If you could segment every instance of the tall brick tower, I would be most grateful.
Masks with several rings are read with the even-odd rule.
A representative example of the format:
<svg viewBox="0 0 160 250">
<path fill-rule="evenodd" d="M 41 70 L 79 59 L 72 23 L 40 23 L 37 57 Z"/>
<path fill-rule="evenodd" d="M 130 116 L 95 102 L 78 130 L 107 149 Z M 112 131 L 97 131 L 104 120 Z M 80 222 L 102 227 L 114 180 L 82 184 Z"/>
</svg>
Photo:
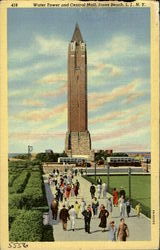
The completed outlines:
<svg viewBox="0 0 160 250">
<path fill-rule="evenodd" d="M 69 43 L 68 54 L 68 130 L 66 134 L 65 148 L 65 152 L 70 156 L 74 157 L 89 157 L 91 150 L 91 143 L 90 134 L 88 130 L 88 125 L 87 102 L 87 54 L 86 45 L 83 40 L 78 24 L 76 25 L 71 42 Z"/>
</svg>

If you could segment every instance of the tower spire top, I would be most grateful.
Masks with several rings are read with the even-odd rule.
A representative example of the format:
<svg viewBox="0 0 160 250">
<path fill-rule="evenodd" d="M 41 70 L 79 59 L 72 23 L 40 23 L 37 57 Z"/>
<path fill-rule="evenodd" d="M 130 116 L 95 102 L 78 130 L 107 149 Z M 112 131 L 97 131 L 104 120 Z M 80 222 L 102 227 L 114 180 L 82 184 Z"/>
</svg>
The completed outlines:
<svg viewBox="0 0 160 250">
<path fill-rule="evenodd" d="M 77 42 L 81 42 L 79 41 L 83 42 L 83 40 L 80 30 L 78 23 L 76 23 L 75 29 L 73 34 L 71 42 L 76 41 Z"/>
</svg>

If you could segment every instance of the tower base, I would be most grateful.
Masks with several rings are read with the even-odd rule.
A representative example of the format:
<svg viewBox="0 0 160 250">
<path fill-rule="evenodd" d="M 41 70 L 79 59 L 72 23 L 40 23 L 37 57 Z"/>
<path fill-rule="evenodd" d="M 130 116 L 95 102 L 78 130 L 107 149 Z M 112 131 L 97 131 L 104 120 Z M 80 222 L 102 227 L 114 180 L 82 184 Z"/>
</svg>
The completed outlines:
<svg viewBox="0 0 160 250">
<path fill-rule="evenodd" d="M 66 133 L 65 150 L 66 154 L 70 157 L 86 157 L 86 158 L 90 157 L 91 149 L 91 142 L 90 133 L 87 131 L 83 132 L 68 132 Z"/>
</svg>

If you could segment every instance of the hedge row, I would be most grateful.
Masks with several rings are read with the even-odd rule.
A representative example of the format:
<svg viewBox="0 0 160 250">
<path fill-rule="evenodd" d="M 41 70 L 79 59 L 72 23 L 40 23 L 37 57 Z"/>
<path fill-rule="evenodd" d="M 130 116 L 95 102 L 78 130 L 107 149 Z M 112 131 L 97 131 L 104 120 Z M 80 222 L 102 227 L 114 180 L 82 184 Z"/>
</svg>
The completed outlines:
<svg viewBox="0 0 160 250">
<path fill-rule="evenodd" d="M 9 189 L 10 193 L 9 198 L 9 228 L 10 232 L 9 237 L 10 241 L 42 241 L 46 242 L 50 241 L 54 241 L 53 234 L 53 229 L 51 225 L 43 225 L 43 212 L 49 211 L 42 176 L 42 166 L 38 165 L 36 160 L 32 165 L 31 162 L 10 162 L 9 175 Z"/>
<path fill-rule="evenodd" d="M 12 224 L 9 235 L 9 240 L 12 241 L 41 241 L 43 237 L 43 213 L 40 211 L 27 211 L 23 210 L 20 215 L 16 217 Z"/>
<path fill-rule="evenodd" d="M 54 241 L 53 234 L 53 229 L 51 225 L 43 225 L 43 213 L 39 211 L 35 211 L 17 210 L 13 210 L 12 213 L 16 213 L 17 216 L 15 220 L 15 217 L 14 220 L 10 229 L 9 238 L 10 241 L 46 241 L 44 242 Z"/>
<path fill-rule="evenodd" d="M 30 173 L 26 172 L 28 171 L 23 171 L 15 180 L 13 184 L 13 189 L 15 193 L 22 193 L 24 190 L 30 176 Z"/>
<path fill-rule="evenodd" d="M 43 228 L 43 234 L 42 241 L 45 242 L 49 242 L 54 241 L 53 233 L 53 229 L 51 225 L 44 225 Z"/>
<path fill-rule="evenodd" d="M 11 227 L 11 225 L 16 218 L 16 217 L 20 215 L 23 210 L 15 208 L 11 208 L 10 210 L 9 208 L 9 230 Z"/>
<path fill-rule="evenodd" d="M 9 209 L 15 209 L 13 208 L 22 209 L 25 205 L 25 203 L 23 195 L 25 194 L 17 194 L 13 193 L 15 194 L 10 194 L 9 197 Z"/>
<path fill-rule="evenodd" d="M 27 209 L 31 207 L 40 206 L 44 205 L 44 199 L 42 189 L 42 180 L 40 172 L 33 172 L 31 175 L 27 185 L 26 186 L 24 194 L 26 206 L 26 210 Z"/>
<path fill-rule="evenodd" d="M 16 217 L 18 212 L 22 209 L 29 209 L 38 210 L 42 212 L 47 212 L 49 209 L 47 202 L 46 195 L 44 191 L 44 186 L 40 172 L 33 172 L 30 177 L 27 184 L 25 189 L 23 193 L 15 193 L 11 194 L 11 191 L 12 187 L 10 187 L 9 204 L 9 219 L 10 225 L 11 225 Z M 15 216 L 14 214 L 15 212 Z"/>
<path fill-rule="evenodd" d="M 27 161 L 23 162 L 25 161 L 12 161 L 10 162 L 9 163 L 9 170 L 16 170 L 20 169 L 25 168 L 28 166 L 28 162 Z"/>
<path fill-rule="evenodd" d="M 46 205 L 48 208 L 48 206 L 45 193 L 44 192 L 44 188 L 41 175 L 40 172 L 33 172 L 30 177 L 23 193 L 21 194 L 11 194 L 10 192 L 9 201 L 9 205 L 10 209 L 15 207 L 19 209 L 26 208 L 24 209 L 29 209 L 33 207 L 42 207 L 42 211 L 46 210 Z M 12 190 L 11 187 L 10 190 Z"/>
<path fill-rule="evenodd" d="M 15 174 L 10 174 L 9 177 L 9 181 L 8 184 L 10 188 L 13 184 L 13 183 L 17 176 L 17 174 L 13 173 Z"/>
</svg>

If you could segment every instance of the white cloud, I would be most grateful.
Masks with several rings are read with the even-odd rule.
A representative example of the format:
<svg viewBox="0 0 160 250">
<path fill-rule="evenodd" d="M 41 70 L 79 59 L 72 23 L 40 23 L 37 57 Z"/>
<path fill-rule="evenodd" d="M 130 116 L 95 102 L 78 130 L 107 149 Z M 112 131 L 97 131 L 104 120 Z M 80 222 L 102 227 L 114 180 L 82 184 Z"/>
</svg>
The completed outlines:
<svg viewBox="0 0 160 250">
<path fill-rule="evenodd" d="M 103 63 L 91 63 L 90 65 L 91 69 L 88 71 L 88 75 L 91 82 L 93 83 L 93 79 L 96 77 L 100 77 L 101 76 L 106 77 L 106 79 L 108 79 L 112 77 L 117 77 L 122 75 L 123 73 L 123 68 L 119 66 L 113 64 Z"/>
<path fill-rule="evenodd" d="M 148 46 L 143 44 L 144 45 L 137 44 L 136 39 L 135 41 L 134 37 L 123 34 L 119 34 L 112 37 L 110 41 L 107 41 L 103 44 L 102 44 L 101 48 L 95 49 L 94 47 L 94 50 L 88 48 L 88 61 L 89 69 L 88 73 L 89 79 L 92 85 L 97 83 L 97 81 L 94 81 L 95 77 L 105 77 L 107 81 L 108 80 L 117 77 L 127 74 L 128 74 L 128 66 L 127 62 L 125 67 L 123 66 L 122 68 L 120 61 L 122 60 L 123 62 L 124 57 L 128 59 L 129 61 L 132 60 L 138 56 L 142 56 L 143 57 L 147 55 L 149 55 L 150 51 Z M 117 61 L 113 63 L 113 58 L 117 58 Z M 102 82 L 101 80 L 101 85 L 105 84 L 104 79 Z M 139 68 L 135 66 L 134 66 L 137 72 Z M 138 66 L 141 67 L 141 65 Z"/>
<path fill-rule="evenodd" d="M 35 41 L 38 48 L 37 47 L 38 54 L 51 55 L 62 55 L 64 56 L 67 52 L 67 45 L 68 45 L 67 41 L 64 41 L 63 39 L 56 36 L 47 38 L 43 36 L 39 35 L 35 37 Z"/>
<path fill-rule="evenodd" d="M 106 41 L 103 45 L 102 43 L 101 49 L 95 50 L 89 50 L 89 60 L 92 62 L 97 63 L 101 63 L 116 56 L 127 57 L 129 56 L 133 58 L 134 57 L 136 57 L 140 55 L 149 55 L 150 51 L 148 46 L 143 44 L 144 45 L 141 45 L 137 44 L 136 40 L 131 36 L 130 36 L 123 34 L 119 34 L 112 37 L 110 41 Z"/>
<path fill-rule="evenodd" d="M 66 73 L 52 73 L 54 74 L 49 74 L 43 77 L 37 81 L 37 83 L 46 84 L 53 84 L 59 82 L 65 82 L 67 81 L 67 77 Z"/>
<path fill-rule="evenodd" d="M 37 72 L 39 70 L 48 68 L 53 67 L 54 69 L 54 65 L 53 61 L 49 62 L 43 61 L 45 62 L 40 62 L 34 63 L 30 65 L 30 64 L 28 65 L 27 63 L 27 66 L 21 67 L 20 66 L 16 68 L 10 68 L 9 71 L 9 79 L 12 80 L 22 77 L 24 77 L 25 74 L 33 72 Z"/>
<path fill-rule="evenodd" d="M 64 57 L 64 53 L 65 55 L 67 52 L 67 50 L 68 42 L 59 37 L 55 36 L 46 37 L 41 35 L 36 35 L 33 40 L 33 43 L 29 45 L 30 46 L 23 49 L 16 49 L 9 51 L 9 62 L 14 62 L 28 61 L 33 58 L 37 55 L 49 55 L 60 56 L 60 55 Z M 58 59 L 59 58 L 56 58 L 56 63 Z"/>
<path fill-rule="evenodd" d="M 95 92 L 89 94 L 88 99 L 89 106 L 89 110 L 95 110 L 101 107 L 108 102 L 110 102 L 114 101 L 118 98 L 120 97 L 124 97 L 130 93 L 134 93 L 134 92 L 137 88 L 141 82 L 141 79 L 135 79 L 135 80 L 127 84 L 122 84 L 117 87 L 112 89 L 112 91 L 108 92 L 108 89 L 107 91 Z"/>
</svg>

